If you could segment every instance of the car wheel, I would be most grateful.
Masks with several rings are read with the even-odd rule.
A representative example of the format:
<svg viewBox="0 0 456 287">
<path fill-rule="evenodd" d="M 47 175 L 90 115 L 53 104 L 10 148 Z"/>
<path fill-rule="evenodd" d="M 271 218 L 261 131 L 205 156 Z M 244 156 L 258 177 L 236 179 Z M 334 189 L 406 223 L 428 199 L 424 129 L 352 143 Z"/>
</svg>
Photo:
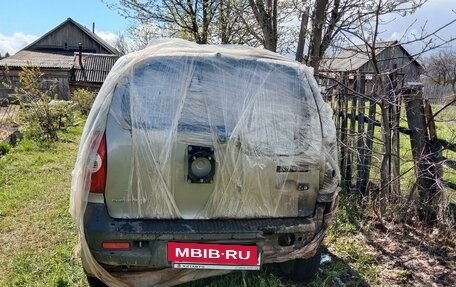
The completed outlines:
<svg viewBox="0 0 456 287">
<path fill-rule="evenodd" d="M 312 280 L 315 276 L 317 274 L 321 259 L 321 252 L 319 249 L 314 256 L 310 258 L 306 259 L 297 259 L 280 263 L 278 265 L 281 275 L 286 278 L 295 282 L 308 282 Z"/>
<path fill-rule="evenodd" d="M 97 278 L 95 277 L 87 276 L 88 285 L 91 287 L 108 287 L 108 285 L 107 285 Z"/>
</svg>

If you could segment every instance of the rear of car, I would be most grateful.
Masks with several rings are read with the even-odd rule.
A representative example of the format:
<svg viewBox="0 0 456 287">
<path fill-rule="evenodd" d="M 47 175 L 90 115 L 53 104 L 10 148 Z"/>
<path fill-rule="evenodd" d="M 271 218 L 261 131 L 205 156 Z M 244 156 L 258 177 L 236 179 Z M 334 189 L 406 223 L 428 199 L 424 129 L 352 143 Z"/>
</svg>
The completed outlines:
<svg viewBox="0 0 456 287">
<path fill-rule="evenodd" d="M 323 103 L 315 82 L 307 70 L 272 53 L 250 48 L 203 46 L 180 41 L 163 43 L 122 59 L 117 63 L 99 95 L 87 122 L 73 179 L 72 207 L 74 216 L 79 220 L 83 243 L 84 267 L 90 276 L 96 276 L 113 286 L 121 286 L 111 282 L 133 280 L 131 274 L 158 274 L 169 268 L 182 268 L 191 270 L 259 270 L 264 263 L 285 262 L 313 257 L 316 252 L 335 209 L 337 198 L 338 176 L 334 127 L 329 108 Z M 167 279 L 168 284 L 176 284 L 183 281 Z"/>
</svg>

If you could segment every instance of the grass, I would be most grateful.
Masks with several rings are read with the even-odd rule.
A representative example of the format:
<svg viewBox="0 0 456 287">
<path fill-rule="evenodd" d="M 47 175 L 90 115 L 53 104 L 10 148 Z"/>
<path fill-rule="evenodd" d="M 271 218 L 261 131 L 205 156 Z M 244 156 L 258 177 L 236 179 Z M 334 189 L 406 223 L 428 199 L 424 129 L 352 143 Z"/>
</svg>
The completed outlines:
<svg viewBox="0 0 456 287">
<path fill-rule="evenodd" d="M 340 197 L 339 208 L 335 219 L 329 229 L 324 241 L 325 246 L 333 255 L 337 254 L 337 258 L 333 258 L 333 263 L 323 268 L 323 272 L 311 285 L 315 287 L 320 286 L 334 286 L 341 285 L 340 280 L 344 281 L 344 285 L 351 286 L 360 286 L 379 285 L 379 271 L 374 255 L 365 250 L 363 239 L 359 237 L 360 231 L 364 228 L 360 225 L 366 219 L 360 212 L 357 205 L 352 203 L 360 202 L 358 196 L 352 193 L 341 192 Z M 340 279 L 345 278 L 345 280 Z"/>
<path fill-rule="evenodd" d="M 65 139 L 61 142 L 50 144 L 40 144 L 24 139 L 19 146 L 13 149 L 5 156 L 0 158 L 0 286 L 85 286 L 83 271 L 77 258 L 73 256 L 73 249 L 77 242 L 77 236 L 68 211 L 71 171 L 75 161 L 78 139 L 81 132 L 81 126 L 61 135 Z"/>
</svg>

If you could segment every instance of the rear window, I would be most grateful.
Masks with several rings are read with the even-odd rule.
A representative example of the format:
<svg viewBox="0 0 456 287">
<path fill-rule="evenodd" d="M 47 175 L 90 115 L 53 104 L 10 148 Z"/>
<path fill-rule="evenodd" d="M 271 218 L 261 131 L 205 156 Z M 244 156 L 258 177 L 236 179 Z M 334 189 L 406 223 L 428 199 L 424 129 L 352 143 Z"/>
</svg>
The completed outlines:
<svg viewBox="0 0 456 287">
<path fill-rule="evenodd" d="M 163 57 L 151 58 L 137 65 L 129 77 L 117 85 L 112 104 L 112 111 L 130 128 L 168 130 L 172 132 L 213 133 L 220 141 L 234 136 L 239 137 L 251 152 L 265 154 L 297 154 L 308 141 L 321 141 L 321 136 L 318 112 L 316 108 L 313 94 L 306 79 L 291 67 L 274 62 L 255 59 L 233 59 L 228 57 L 217 56 L 213 57 Z"/>
</svg>

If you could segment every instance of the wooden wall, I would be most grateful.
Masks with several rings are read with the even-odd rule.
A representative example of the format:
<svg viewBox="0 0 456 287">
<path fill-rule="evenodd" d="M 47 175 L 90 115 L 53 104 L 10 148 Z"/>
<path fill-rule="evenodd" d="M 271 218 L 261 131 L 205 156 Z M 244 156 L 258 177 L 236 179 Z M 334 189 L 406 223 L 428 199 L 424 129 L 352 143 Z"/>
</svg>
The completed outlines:
<svg viewBox="0 0 456 287">
<path fill-rule="evenodd" d="M 83 51 L 87 52 L 98 53 L 106 53 L 111 54 L 111 52 L 102 47 L 99 43 L 95 41 L 83 31 L 78 27 L 70 22 L 66 22 L 63 26 L 56 30 L 45 36 L 32 46 L 27 49 L 30 50 L 40 50 L 61 49 L 71 51 L 77 51 L 80 43 L 82 44 Z"/>
</svg>

